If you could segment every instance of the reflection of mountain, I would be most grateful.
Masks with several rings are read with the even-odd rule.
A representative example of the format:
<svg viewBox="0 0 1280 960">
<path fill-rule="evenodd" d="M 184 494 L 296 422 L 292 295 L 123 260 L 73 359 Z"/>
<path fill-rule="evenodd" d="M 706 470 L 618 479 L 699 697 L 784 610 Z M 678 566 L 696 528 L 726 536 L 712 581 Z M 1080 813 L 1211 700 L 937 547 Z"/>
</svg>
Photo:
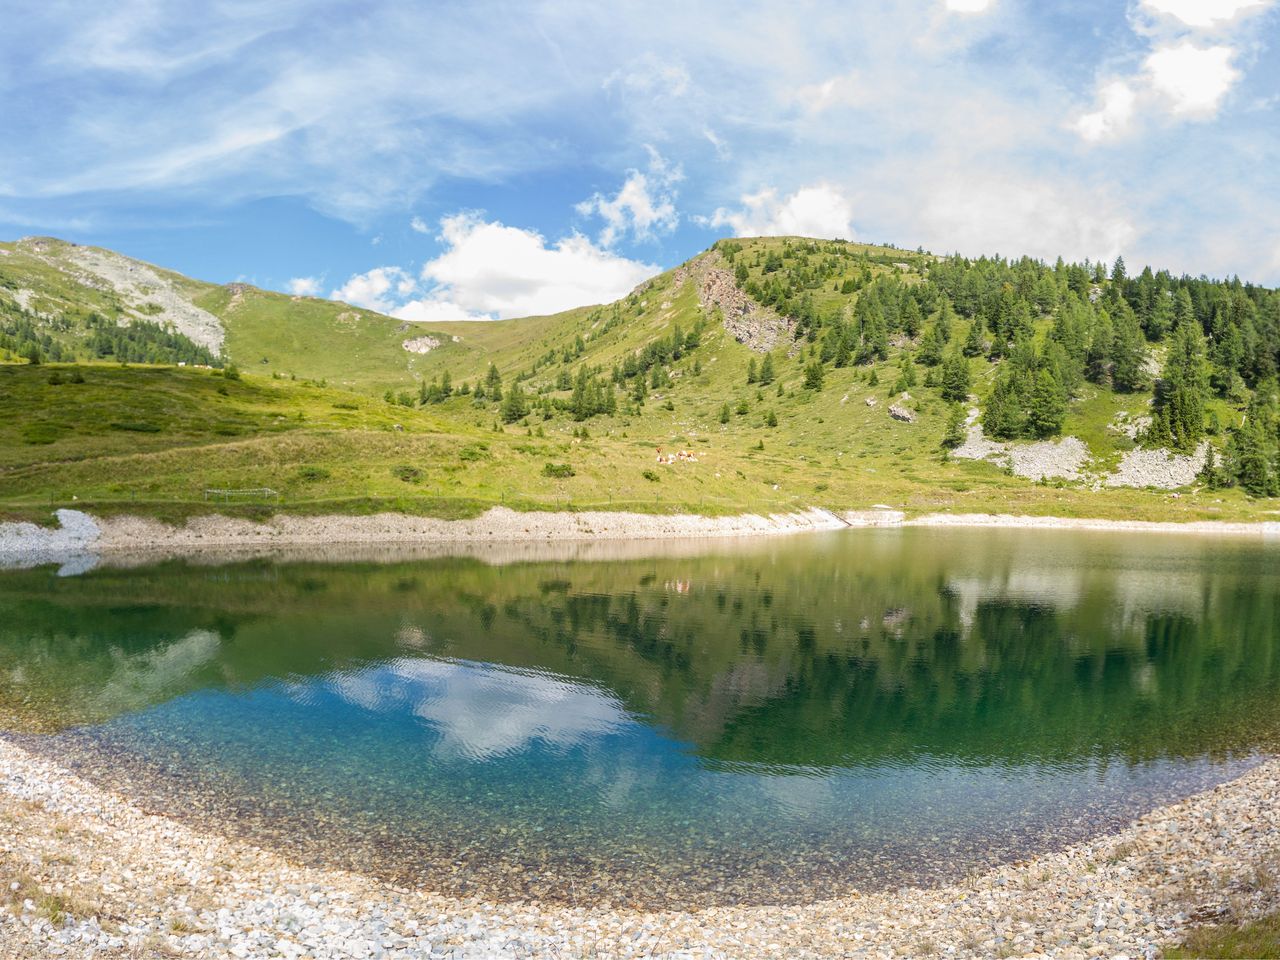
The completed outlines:
<svg viewBox="0 0 1280 960">
<path fill-rule="evenodd" d="M 889 762 L 925 753 L 981 763 L 1181 755 L 1250 744 L 1280 728 L 1280 594 L 1268 572 L 1276 552 L 1256 542 L 1031 532 L 895 530 L 716 547 L 715 553 L 594 563 L 548 562 L 495 567 L 464 559 L 338 565 L 250 562 L 210 568 L 171 563 L 131 570 L 101 569 L 71 580 L 32 570 L 0 575 L 0 676 L 7 677 L 4 702 L 26 702 L 28 716 L 56 710 L 62 723 L 97 721 L 203 687 L 243 688 L 272 679 L 325 677 L 375 709 L 406 696 L 451 734 L 448 749 L 476 756 L 593 735 L 627 713 L 658 722 L 709 760 L 820 765 Z M 501 672 L 476 671 L 461 660 L 502 665 Z"/>
</svg>

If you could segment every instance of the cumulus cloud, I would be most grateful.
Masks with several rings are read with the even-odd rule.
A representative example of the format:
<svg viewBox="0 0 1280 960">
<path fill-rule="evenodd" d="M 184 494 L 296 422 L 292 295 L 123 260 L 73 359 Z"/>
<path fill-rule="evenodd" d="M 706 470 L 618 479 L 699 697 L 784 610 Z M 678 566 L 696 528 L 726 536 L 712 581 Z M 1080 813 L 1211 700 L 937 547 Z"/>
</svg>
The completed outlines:
<svg viewBox="0 0 1280 960">
<path fill-rule="evenodd" d="M 381 266 L 350 277 L 346 283 L 331 292 L 330 298 L 383 313 L 390 313 L 397 303 L 416 289 L 416 283 L 413 277 L 399 266 Z"/>
<path fill-rule="evenodd" d="M 718 208 L 704 223 L 712 227 L 728 226 L 739 236 L 785 236 L 790 235 L 850 239 L 855 236 L 852 220 L 852 203 L 838 187 L 824 183 L 801 188 L 781 199 L 775 188 L 766 188 L 756 193 L 743 195 L 740 209 Z"/>
<path fill-rule="evenodd" d="M 684 178 L 680 166 L 670 166 L 657 151 L 649 147 L 650 160 L 647 172 L 630 169 L 622 188 L 611 199 L 598 192 L 574 207 L 581 216 L 598 216 L 606 222 L 598 238 L 602 246 L 610 247 L 629 232 L 636 240 L 652 240 L 658 232 L 672 232 L 678 224 L 679 216 L 674 204 L 676 193 L 674 185 Z"/>
<path fill-rule="evenodd" d="M 320 279 L 310 276 L 291 278 L 286 285 L 289 292 L 296 296 L 315 297 L 320 295 L 322 287 Z"/>
<path fill-rule="evenodd" d="M 422 218 L 418 216 L 414 216 L 410 222 L 410 228 L 415 232 L 423 234 L 429 234 L 431 229 L 428 223 Z"/>
<path fill-rule="evenodd" d="M 1123 79 L 1104 84 L 1099 93 L 1099 105 L 1096 110 L 1082 115 L 1074 122 L 1075 129 L 1085 140 L 1098 141 L 1123 133 L 1129 126 L 1134 115 L 1137 95 L 1130 83 Z"/>
<path fill-rule="evenodd" d="M 613 301 L 661 270 L 657 266 L 625 258 L 576 233 L 552 243 L 536 232 L 510 226 L 469 213 L 460 213 L 440 220 L 440 240 L 446 250 L 425 264 L 416 278 L 401 267 L 383 266 L 356 275 L 331 293 L 331 297 L 411 321 L 480 320 L 547 314 L 587 304 Z"/>
<path fill-rule="evenodd" d="M 1165 97 L 1174 113 L 1193 115 L 1212 115 L 1241 74 L 1232 64 L 1234 49 L 1223 45 L 1201 48 L 1188 41 L 1177 45 L 1162 47 L 1156 50 L 1147 58 L 1145 65 L 1153 90 Z"/>
<path fill-rule="evenodd" d="M 926 243 L 938 249 L 1016 253 L 1051 259 L 1059 255 L 1075 259 L 1098 258 L 1109 260 L 1132 247 L 1139 234 L 1124 206 L 1106 191 L 1088 188 L 1079 184 L 1062 184 L 1010 175 L 984 178 L 971 176 L 940 178 L 929 187 L 918 217 Z"/>
<path fill-rule="evenodd" d="M 1212 27 L 1232 21 L 1243 13 L 1254 13 L 1262 11 L 1271 5 L 1272 0 L 1142 0 L 1143 9 L 1153 14 L 1175 18 L 1188 26 L 1200 28 Z"/>
</svg>

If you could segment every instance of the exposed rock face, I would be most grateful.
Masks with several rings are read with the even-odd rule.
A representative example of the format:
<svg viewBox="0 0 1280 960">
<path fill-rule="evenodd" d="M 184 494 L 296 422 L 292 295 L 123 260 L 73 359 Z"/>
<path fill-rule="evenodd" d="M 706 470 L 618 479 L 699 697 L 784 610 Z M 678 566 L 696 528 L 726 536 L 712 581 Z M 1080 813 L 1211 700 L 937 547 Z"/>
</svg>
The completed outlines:
<svg viewBox="0 0 1280 960">
<path fill-rule="evenodd" d="M 220 319 L 190 302 L 191 291 L 183 288 L 183 278 L 113 252 L 45 238 L 25 238 L 19 242 L 26 252 L 37 256 L 66 271 L 80 283 L 118 295 L 128 314 L 137 319 L 169 326 L 216 353 L 221 351 L 224 335 Z"/>
<path fill-rule="evenodd" d="M 907 407 L 897 404 L 889 405 L 888 412 L 893 419 L 908 423 L 913 423 L 915 419 L 914 413 Z"/>
<path fill-rule="evenodd" d="M 402 345 L 405 350 L 412 353 L 425 354 L 441 345 L 441 341 L 437 337 L 431 336 L 422 336 L 403 341 Z"/>
<path fill-rule="evenodd" d="M 793 320 L 781 316 L 775 311 L 756 302 L 739 288 L 732 272 L 719 264 L 723 261 L 716 254 L 697 258 L 675 272 L 674 282 L 677 287 L 690 280 L 696 283 L 700 304 L 708 311 L 718 307 L 723 315 L 725 328 L 735 339 L 757 352 L 768 352 L 781 343 L 791 344 L 795 325 Z"/>
</svg>

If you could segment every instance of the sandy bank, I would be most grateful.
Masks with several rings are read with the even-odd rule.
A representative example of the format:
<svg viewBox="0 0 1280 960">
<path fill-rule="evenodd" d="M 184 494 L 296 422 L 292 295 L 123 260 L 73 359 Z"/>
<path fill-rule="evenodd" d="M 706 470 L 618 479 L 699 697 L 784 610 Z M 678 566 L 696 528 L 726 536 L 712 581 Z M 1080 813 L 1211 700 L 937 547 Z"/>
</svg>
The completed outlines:
<svg viewBox="0 0 1280 960">
<path fill-rule="evenodd" d="M 1231 917 L 1244 920 L 1280 904 L 1274 868 L 1280 852 L 1280 762 L 1270 760 L 1231 783 L 1154 812 L 1123 832 L 945 887 L 860 896 L 796 907 L 749 907 L 661 913 L 448 899 L 428 892 L 395 889 L 359 875 L 299 866 L 279 855 L 145 814 L 128 802 L 0 740 L 0 868 L 8 898 L 0 897 L 0 946 L 5 957 L 300 957 L 465 958 L 588 957 L 886 957 L 895 955 L 988 956 L 1153 956 L 1192 922 Z"/>
</svg>

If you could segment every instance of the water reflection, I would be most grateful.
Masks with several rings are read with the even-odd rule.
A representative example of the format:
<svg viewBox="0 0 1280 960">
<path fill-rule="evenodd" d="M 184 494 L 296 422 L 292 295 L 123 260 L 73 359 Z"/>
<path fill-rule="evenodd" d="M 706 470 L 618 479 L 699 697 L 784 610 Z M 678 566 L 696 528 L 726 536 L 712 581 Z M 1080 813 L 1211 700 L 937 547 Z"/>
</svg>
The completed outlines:
<svg viewBox="0 0 1280 960">
<path fill-rule="evenodd" d="M 805 899 L 878 884 L 937 879 L 1116 825 L 1157 803 L 1223 779 L 1275 744 L 1280 717 L 1280 598 L 1273 573 L 1277 549 L 1257 542 L 1069 533 L 888 530 L 722 545 L 592 563 L 558 559 L 497 565 L 466 557 L 338 563 L 254 559 L 213 566 L 172 561 L 58 578 L 50 568 L 0 574 L 0 714 L 33 745 L 178 816 L 208 819 L 311 858 L 462 893 L 620 900 L 648 905 Z"/>
</svg>

